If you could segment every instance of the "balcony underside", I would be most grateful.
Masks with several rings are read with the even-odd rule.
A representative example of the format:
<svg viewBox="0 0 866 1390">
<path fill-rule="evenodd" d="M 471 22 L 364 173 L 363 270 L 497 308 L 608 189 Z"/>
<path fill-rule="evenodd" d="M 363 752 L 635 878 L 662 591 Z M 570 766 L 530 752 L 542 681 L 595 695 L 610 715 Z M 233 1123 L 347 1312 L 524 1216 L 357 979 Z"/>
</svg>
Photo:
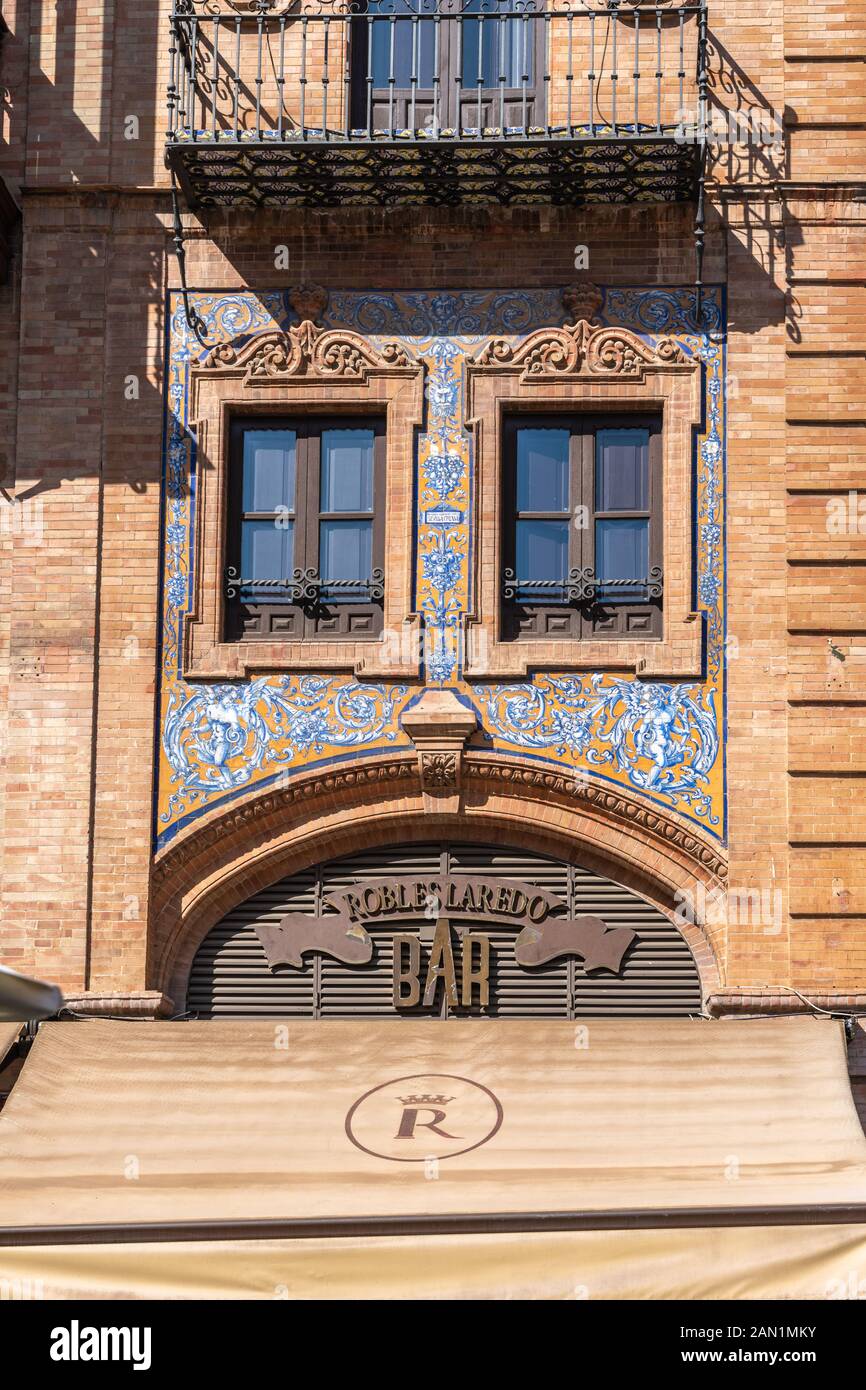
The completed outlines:
<svg viewBox="0 0 866 1390">
<path fill-rule="evenodd" d="M 365 206 L 554 205 L 565 206 L 684 201 L 696 198 L 699 178 L 699 145 L 676 141 L 672 132 L 618 132 L 616 136 L 556 134 L 532 139 L 492 131 L 461 137 L 388 134 L 373 140 L 339 136 L 323 139 L 320 131 L 302 140 L 296 135 L 238 139 L 230 132 L 197 132 L 195 138 L 168 144 L 167 157 L 191 206 L 247 208 Z"/>
</svg>

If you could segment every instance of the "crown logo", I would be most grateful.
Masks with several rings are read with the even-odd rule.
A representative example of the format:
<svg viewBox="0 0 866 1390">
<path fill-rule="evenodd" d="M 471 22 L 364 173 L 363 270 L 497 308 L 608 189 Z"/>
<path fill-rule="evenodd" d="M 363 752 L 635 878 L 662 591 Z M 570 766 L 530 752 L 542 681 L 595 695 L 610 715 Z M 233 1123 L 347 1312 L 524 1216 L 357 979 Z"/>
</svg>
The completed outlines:
<svg viewBox="0 0 866 1390">
<path fill-rule="evenodd" d="M 436 1095 L 430 1094 L 402 1096 L 397 1097 L 398 1101 L 406 1106 L 417 1106 L 444 1105 L 456 1098 L 453 1096 L 447 1096 L 439 1094 Z"/>
</svg>

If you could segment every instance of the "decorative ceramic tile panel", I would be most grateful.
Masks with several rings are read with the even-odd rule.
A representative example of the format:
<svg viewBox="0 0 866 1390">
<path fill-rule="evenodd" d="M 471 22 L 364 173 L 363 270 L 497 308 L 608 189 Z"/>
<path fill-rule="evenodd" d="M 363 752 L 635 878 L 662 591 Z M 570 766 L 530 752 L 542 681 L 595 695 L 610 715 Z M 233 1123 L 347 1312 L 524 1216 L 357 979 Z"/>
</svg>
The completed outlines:
<svg viewBox="0 0 866 1390">
<path fill-rule="evenodd" d="M 694 288 L 608 288 L 597 316 L 602 325 L 629 328 L 650 344 L 667 337 L 703 365 L 704 423 L 696 441 L 695 604 L 705 620 L 704 679 L 684 684 L 651 682 L 588 671 L 580 674 L 544 673 L 514 684 L 468 684 L 462 679 L 464 619 L 471 606 L 473 461 L 471 436 L 464 426 L 464 364 L 492 335 L 519 344 L 530 332 L 565 323 L 561 290 L 424 292 L 334 292 L 322 320 L 326 328 L 345 327 L 365 336 L 376 349 L 396 339 L 412 359 L 425 361 L 427 418 L 417 446 L 416 605 L 425 630 L 424 682 L 450 686 L 477 711 L 484 746 L 624 786 L 684 816 L 718 839 L 724 837 L 724 479 L 725 383 L 724 304 L 722 290 L 704 290 L 701 331 L 696 330 Z M 246 681 L 206 684 L 184 681 L 181 671 L 182 624 L 190 606 L 196 484 L 195 441 L 188 428 L 190 368 L 204 352 L 187 325 L 179 296 L 173 296 L 169 315 L 163 611 L 156 837 L 158 848 L 202 813 L 306 769 L 410 744 L 400 727 L 401 714 L 420 686 L 360 682 L 347 675 L 266 675 Z M 193 294 L 194 308 L 207 325 L 209 344 L 241 341 L 296 321 L 285 291 L 258 293 Z"/>
</svg>

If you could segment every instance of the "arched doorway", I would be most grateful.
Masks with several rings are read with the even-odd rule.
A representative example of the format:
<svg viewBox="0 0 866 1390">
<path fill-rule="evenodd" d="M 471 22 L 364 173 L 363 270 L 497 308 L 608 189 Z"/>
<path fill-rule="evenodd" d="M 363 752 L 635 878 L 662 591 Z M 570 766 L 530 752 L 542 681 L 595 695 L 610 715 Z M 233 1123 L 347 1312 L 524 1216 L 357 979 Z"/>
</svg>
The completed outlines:
<svg viewBox="0 0 866 1390">
<path fill-rule="evenodd" d="M 186 1007 L 196 1017 L 529 1017 L 580 1018 L 596 1016 L 679 1017 L 700 1014 L 702 994 L 698 969 L 685 938 L 656 907 L 616 882 L 584 867 L 514 847 L 434 842 L 389 846 L 321 863 L 274 883 L 228 912 L 202 940 L 191 967 Z M 285 921 L 286 914 L 339 920 L 332 896 L 346 893 L 359 907 L 371 957 L 365 961 L 342 960 L 306 947 L 300 964 L 269 963 L 262 937 Z M 622 951 L 616 966 L 590 968 L 578 949 L 566 949 L 543 962 L 528 964 L 518 943 L 534 904 L 549 924 L 599 922 L 614 931 Z M 485 981 L 465 990 L 464 973 L 473 973 Z M 440 903 L 430 891 L 435 884 L 446 900 Z M 447 923 L 436 937 L 439 918 Z"/>
</svg>

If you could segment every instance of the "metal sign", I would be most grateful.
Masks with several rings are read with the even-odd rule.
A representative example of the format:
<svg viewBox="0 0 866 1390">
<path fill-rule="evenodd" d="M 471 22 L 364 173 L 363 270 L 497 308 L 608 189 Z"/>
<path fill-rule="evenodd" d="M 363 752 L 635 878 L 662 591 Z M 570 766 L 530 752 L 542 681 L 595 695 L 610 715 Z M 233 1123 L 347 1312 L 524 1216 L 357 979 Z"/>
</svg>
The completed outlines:
<svg viewBox="0 0 866 1390">
<path fill-rule="evenodd" d="M 372 960 L 374 944 L 366 924 L 420 920 L 430 928 L 394 935 L 393 996 L 396 1009 L 433 1006 L 440 981 L 449 1006 L 488 1005 L 491 943 L 487 933 L 471 930 L 472 922 L 516 929 L 514 952 L 518 966 L 529 969 L 566 956 L 580 956 L 587 971 L 602 969 L 617 975 L 636 933 L 625 927 L 609 928 L 599 916 L 566 917 L 566 904 L 553 893 L 524 882 L 482 876 L 449 874 L 437 877 L 421 876 L 393 877 L 343 888 L 327 895 L 324 902 L 333 910 L 321 916 L 287 912 L 277 925 L 260 924 L 255 929 L 272 971 L 281 964 L 302 969 L 306 954 L 326 955 L 348 964 L 364 965 Z M 452 932 L 459 936 L 460 989 Z M 421 943 L 430 945 L 426 965 L 422 971 Z"/>
</svg>

